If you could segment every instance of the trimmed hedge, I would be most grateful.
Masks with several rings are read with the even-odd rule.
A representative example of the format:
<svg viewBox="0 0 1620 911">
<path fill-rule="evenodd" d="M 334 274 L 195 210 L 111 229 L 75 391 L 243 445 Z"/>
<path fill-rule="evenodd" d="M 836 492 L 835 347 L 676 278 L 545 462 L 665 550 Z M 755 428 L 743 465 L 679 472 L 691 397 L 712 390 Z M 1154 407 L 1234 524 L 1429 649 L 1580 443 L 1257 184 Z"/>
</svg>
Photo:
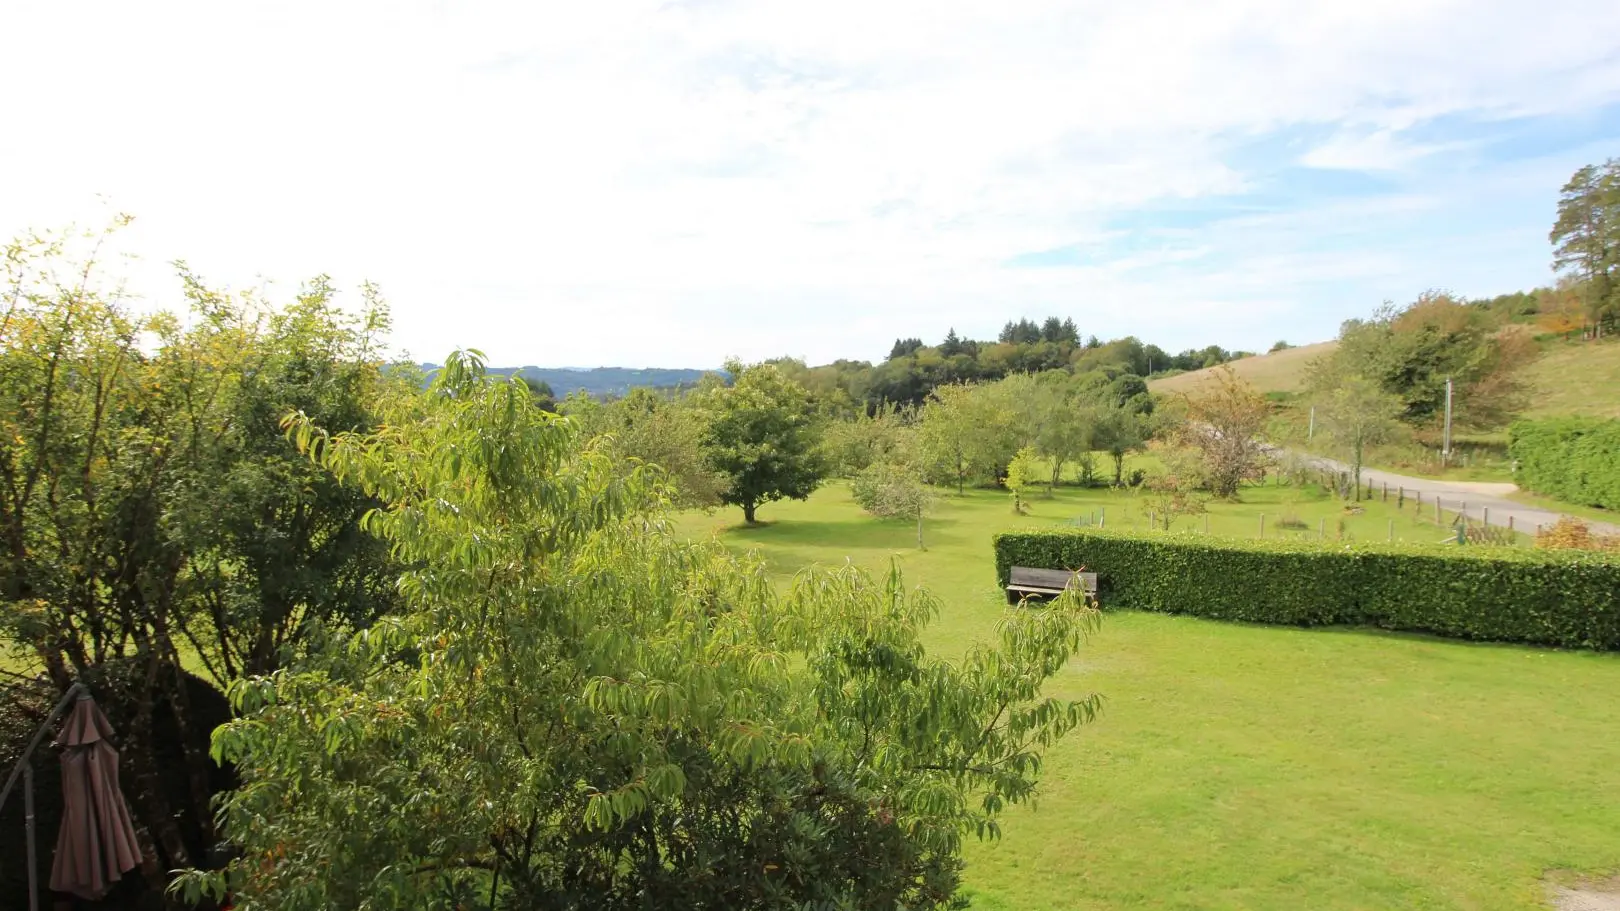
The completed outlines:
<svg viewBox="0 0 1620 911">
<path fill-rule="evenodd" d="M 1518 642 L 1609 650 L 1620 649 L 1620 560 L 1594 553 L 1446 546 L 1337 545 L 1305 542 L 1228 539 L 1173 533 L 1134 534 L 1093 529 L 1003 533 L 993 538 L 998 578 L 1005 587 L 1011 566 L 1097 571 L 1104 605 L 1204 616 L 1217 619 L 1304 626 L 1344 624 L 1429 633 L 1456 638 Z"/>
<path fill-rule="evenodd" d="M 1510 455 L 1518 464 L 1515 480 L 1525 489 L 1576 504 L 1620 510 L 1620 420 L 1571 417 L 1517 422 L 1510 429 Z"/>
</svg>

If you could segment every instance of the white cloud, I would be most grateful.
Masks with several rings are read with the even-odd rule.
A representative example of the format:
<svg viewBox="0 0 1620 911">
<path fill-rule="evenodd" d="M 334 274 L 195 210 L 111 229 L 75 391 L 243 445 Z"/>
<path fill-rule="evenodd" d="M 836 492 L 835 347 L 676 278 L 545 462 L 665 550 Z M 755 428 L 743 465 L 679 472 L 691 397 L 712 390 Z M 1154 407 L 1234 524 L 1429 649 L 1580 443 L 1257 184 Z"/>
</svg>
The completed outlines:
<svg viewBox="0 0 1620 911">
<path fill-rule="evenodd" d="M 290 283 L 315 272 L 380 281 L 395 304 L 397 344 L 433 358 L 454 343 L 482 347 L 499 362 L 711 365 L 725 355 L 877 356 L 892 335 L 987 332 L 1011 315 L 1061 310 L 1086 323 L 1167 338 L 1225 334 L 1288 295 L 1256 289 L 1257 276 L 1292 285 L 1291 267 L 1367 276 L 1357 263 L 1382 262 L 1410 284 L 1399 255 L 1367 249 L 1297 255 L 1216 242 L 1216 273 L 1195 282 L 1117 265 L 1023 275 L 999 265 L 1015 254 L 1103 238 L 1111 216 L 1168 200 L 1196 201 L 1247 189 L 1252 178 L 1226 162 L 1231 144 L 1300 125 L 1335 131 L 1303 160 L 1320 167 L 1398 171 L 1445 147 L 1404 142 L 1399 131 L 1446 114 L 1518 115 L 1589 110 L 1620 99 L 1620 7 L 1610 3 L 1415 2 L 1299 3 L 1288 0 L 1116 3 L 740 2 L 566 4 L 34 4 L 7 11 L 0 49 L 9 138 L 0 144 L 0 231 L 79 218 L 96 192 L 141 217 L 129 243 L 156 262 L 183 256 L 204 273 L 242 285 L 262 274 Z"/>
</svg>

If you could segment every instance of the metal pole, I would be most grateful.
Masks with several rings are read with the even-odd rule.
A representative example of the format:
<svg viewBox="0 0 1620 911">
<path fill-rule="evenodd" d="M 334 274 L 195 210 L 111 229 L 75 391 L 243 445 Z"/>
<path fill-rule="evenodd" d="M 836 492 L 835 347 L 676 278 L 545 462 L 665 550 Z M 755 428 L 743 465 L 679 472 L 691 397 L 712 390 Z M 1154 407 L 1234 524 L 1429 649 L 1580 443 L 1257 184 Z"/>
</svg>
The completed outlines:
<svg viewBox="0 0 1620 911">
<path fill-rule="evenodd" d="M 34 776 L 32 762 L 24 766 L 23 778 L 24 784 L 24 803 L 26 834 L 26 854 L 28 867 L 29 911 L 38 911 L 36 832 L 34 798 Z"/>
<path fill-rule="evenodd" d="M 1315 413 L 1315 406 L 1311 405 L 1309 413 L 1308 440 L 1313 439 L 1314 435 Z"/>
<path fill-rule="evenodd" d="M 1451 432 L 1453 409 L 1453 383 L 1452 378 L 1448 376 L 1446 383 L 1445 416 L 1444 420 L 1442 462 L 1443 466 L 1448 465 L 1451 452 Z"/>
</svg>

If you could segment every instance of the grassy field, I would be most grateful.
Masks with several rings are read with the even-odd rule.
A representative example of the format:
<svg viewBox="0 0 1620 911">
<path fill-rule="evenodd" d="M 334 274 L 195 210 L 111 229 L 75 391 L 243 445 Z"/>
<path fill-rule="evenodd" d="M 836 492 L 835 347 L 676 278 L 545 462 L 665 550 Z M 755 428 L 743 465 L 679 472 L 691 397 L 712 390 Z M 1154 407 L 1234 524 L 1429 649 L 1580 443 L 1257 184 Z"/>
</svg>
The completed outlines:
<svg viewBox="0 0 1620 911">
<path fill-rule="evenodd" d="M 1039 805 L 1010 812 L 1001 842 L 969 844 L 967 882 L 975 907 L 1000 911 L 1051 909 L 1357 909 L 1396 908 L 1532 909 L 1545 907 L 1542 879 L 1549 871 L 1612 873 L 1620 864 L 1620 656 L 1472 644 L 1365 631 L 1268 628 L 1118 611 L 1054 686 L 1064 696 L 1099 691 L 1107 700 L 1104 718 L 1063 741 L 1050 753 Z M 1105 493 L 1061 489 L 1054 500 L 1034 500 L 1032 516 L 1014 517 L 1005 494 L 987 490 L 946 497 L 928 527 L 930 549 L 916 552 L 908 523 L 875 521 L 858 512 L 843 485 L 832 485 L 805 502 L 762 507 L 760 527 L 741 527 L 738 511 L 683 516 L 681 529 L 759 552 L 783 577 L 811 563 L 854 563 L 880 569 L 891 559 L 943 600 L 943 613 L 929 634 L 931 646 L 948 655 L 989 634 L 1005 606 L 995 583 L 989 536 L 1005 528 L 1061 523 L 1104 507 L 1110 526 L 1128 522 L 1138 502 Z M 1246 492 L 1244 504 L 1213 507 L 1211 533 L 1249 534 L 1250 522 L 1289 492 L 1270 488 Z M 1351 535 L 1381 536 L 1391 512 L 1377 502 L 1346 526 Z M 1338 509 L 1332 502 L 1314 501 L 1299 507 L 1309 523 Z M 1413 538 L 1434 532 L 1398 518 Z"/>
<path fill-rule="evenodd" d="M 1533 392 L 1532 405 L 1526 416 L 1534 417 L 1575 414 L 1620 419 L 1620 340 L 1612 339 L 1598 343 L 1554 342 L 1544 344 L 1542 356 L 1527 368 L 1525 378 Z"/>
</svg>

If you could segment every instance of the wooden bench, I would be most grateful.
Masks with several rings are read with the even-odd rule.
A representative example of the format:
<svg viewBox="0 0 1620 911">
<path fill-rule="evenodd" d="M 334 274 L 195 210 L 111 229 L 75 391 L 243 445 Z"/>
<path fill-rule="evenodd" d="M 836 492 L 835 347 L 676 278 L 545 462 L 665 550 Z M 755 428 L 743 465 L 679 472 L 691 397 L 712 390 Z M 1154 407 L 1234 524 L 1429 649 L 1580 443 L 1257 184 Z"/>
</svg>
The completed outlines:
<svg viewBox="0 0 1620 911">
<path fill-rule="evenodd" d="M 1015 604 L 1027 597 L 1034 596 L 1050 597 L 1062 594 L 1066 589 L 1079 588 L 1088 598 L 1095 599 L 1097 592 L 1097 573 L 1080 572 L 1013 566 L 1006 590 L 1008 603 Z"/>
</svg>

